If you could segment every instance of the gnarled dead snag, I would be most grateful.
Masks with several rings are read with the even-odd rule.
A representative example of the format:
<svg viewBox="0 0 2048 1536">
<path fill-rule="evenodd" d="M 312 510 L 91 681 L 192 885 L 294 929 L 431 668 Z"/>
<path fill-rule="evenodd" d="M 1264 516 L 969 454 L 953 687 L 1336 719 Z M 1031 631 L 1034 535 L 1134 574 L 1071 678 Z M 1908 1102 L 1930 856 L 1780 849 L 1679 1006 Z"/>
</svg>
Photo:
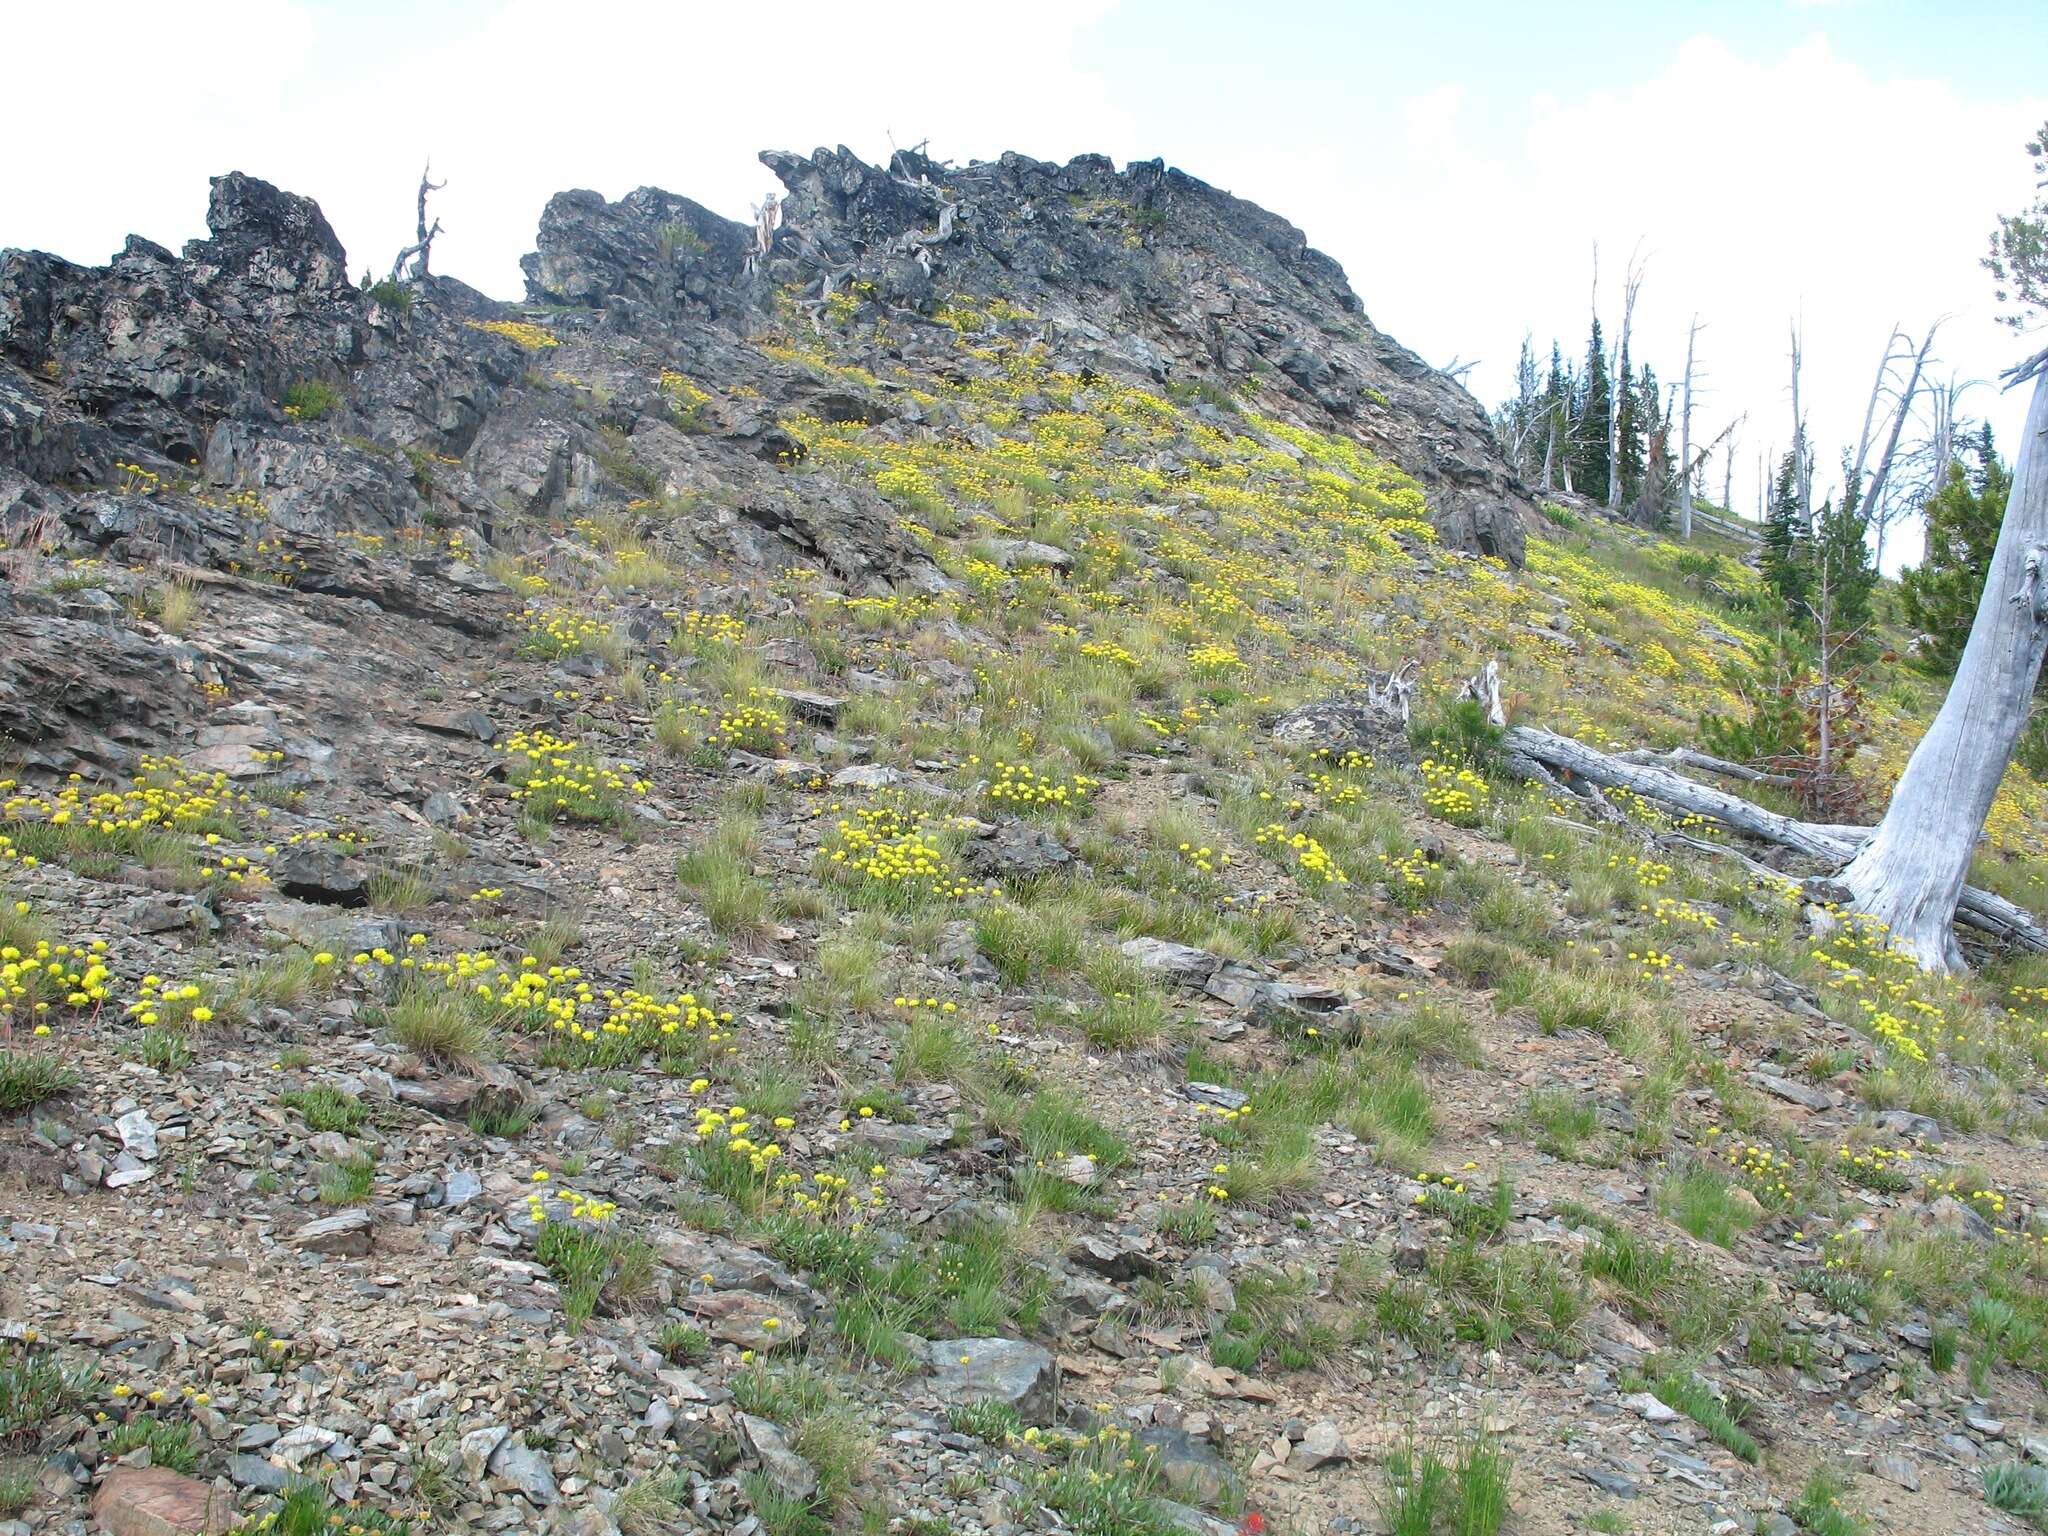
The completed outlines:
<svg viewBox="0 0 2048 1536">
<path fill-rule="evenodd" d="M 1888 925 L 1892 939 L 1930 969 L 1951 972 L 1964 966 L 1953 927 L 1974 847 L 2024 725 L 2048 640 L 2040 569 L 2048 529 L 2048 352 L 2013 372 L 2013 383 L 2032 376 L 2035 385 L 2017 457 L 2007 508 L 1979 606 L 1954 680 L 1938 714 L 1907 763 L 1878 829 L 1837 880 L 1854 907 Z"/>
</svg>

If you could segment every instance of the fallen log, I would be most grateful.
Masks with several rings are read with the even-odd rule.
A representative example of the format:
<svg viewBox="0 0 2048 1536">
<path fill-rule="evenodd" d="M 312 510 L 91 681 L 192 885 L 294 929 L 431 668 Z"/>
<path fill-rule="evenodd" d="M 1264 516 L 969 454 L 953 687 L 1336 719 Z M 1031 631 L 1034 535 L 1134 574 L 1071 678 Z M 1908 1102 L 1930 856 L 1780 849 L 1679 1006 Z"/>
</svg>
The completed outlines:
<svg viewBox="0 0 2048 1536">
<path fill-rule="evenodd" d="M 1787 848 L 1838 869 L 1853 858 L 1870 829 L 1804 822 L 1774 812 L 1660 766 L 1626 760 L 1592 749 L 1572 738 L 1538 728 L 1519 726 L 1508 729 L 1502 740 L 1503 759 L 1512 771 L 1541 767 L 1545 773 L 1528 775 L 1539 780 L 1581 779 L 1598 786 L 1625 790 L 1682 813 L 1707 817 L 1751 837 Z M 1957 921 L 2034 952 L 2048 953 L 2048 931 L 2019 905 L 1979 888 L 1965 885 L 1957 905 Z M 1802 882 L 1815 897 L 1829 895 L 1828 876 L 1817 876 Z"/>
</svg>

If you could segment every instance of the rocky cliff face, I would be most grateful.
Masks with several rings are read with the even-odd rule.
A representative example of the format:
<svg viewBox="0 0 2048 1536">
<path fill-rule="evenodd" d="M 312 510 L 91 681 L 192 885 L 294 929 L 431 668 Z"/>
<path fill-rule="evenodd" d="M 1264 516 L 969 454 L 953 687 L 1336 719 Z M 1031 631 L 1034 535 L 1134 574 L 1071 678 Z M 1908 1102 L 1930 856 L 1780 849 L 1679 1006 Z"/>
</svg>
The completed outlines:
<svg viewBox="0 0 2048 1536">
<path fill-rule="evenodd" d="M 1527 500 L 1496 454 L 1477 402 L 1371 326 L 1338 267 L 1283 220 L 1153 161 L 1118 172 L 1100 156 L 1058 167 L 1017 156 L 956 170 L 908 153 L 876 168 L 841 150 L 763 156 L 788 189 L 771 249 L 750 261 L 754 233 L 683 198 L 645 187 L 610 205 L 590 191 L 563 192 L 548 203 L 526 269 L 531 299 L 606 397 L 568 398 L 553 385 L 571 354 L 531 358 L 514 338 L 475 325 L 513 314 L 453 280 L 435 278 L 400 312 L 353 288 L 340 245 L 314 203 L 235 173 L 215 180 L 208 218 L 212 236 L 177 256 L 137 237 L 100 270 L 24 251 L 0 256 L 0 513 L 73 510 L 108 493 L 119 461 L 192 477 L 219 493 L 258 492 L 285 525 L 391 531 L 435 514 L 484 538 L 505 513 L 572 514 L 603 498 L 596 459 L 605 430 L 634 436 L 666 487 L 725 480 L 743 492 L 749 518 L 814 551 L 833 544 L 850 577 L 902 580 L 911 561 L 859 502 L 820 510 L 789 506 L 772 468 L 788 447 L 777 418 L 817 410 L 903 417 L 906 430 L 946 430 L 869 399 L 843 399 L 749 345 L 785 309 L 889 321 L 885 335 L 845 350 L 876 375 L 958 368 L 954 331 L 936 319 L 954 299 L 1008 304 L 1060 368 L 1144 385 L 1216 390 L 1288 420 L 1354 437 L 1419 478 L 1445 543 L 1519 562 Z M 684 444 L 659 429 L 672 417 L 654 381 L 669 364 L 724 397 L 736 386 L 759 404 L 714 412 Z M 284 410 L 290 389 L 312 381 L 340 395 L 318 420 Z M 428 455 L 436 466 L 430 487 L 399 456 Z"/>
</svg>

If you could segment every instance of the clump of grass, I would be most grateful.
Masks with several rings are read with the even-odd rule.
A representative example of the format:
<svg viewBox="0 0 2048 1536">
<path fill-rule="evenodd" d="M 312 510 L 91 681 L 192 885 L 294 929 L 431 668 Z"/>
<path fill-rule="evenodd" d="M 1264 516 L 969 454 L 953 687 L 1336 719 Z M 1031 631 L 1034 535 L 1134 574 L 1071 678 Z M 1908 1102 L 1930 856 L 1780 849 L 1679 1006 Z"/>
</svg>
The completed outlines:
<svg viewBox="0 0 2048 1536">
<path fill-rule="evenodd" d="M 331 1536 L 346 1524 L 352 1536 L 408 1536 L 412 1529 L 410 1523 L 375 1510 L 342 1504 L 333 1499 L 322 1484 L 310 1482 L 294 1485 L 286 1491 L 275 1508 L 258 1519 L 235 1527 L 231 1536 Z"/>
<path fill-rule="evenodd" d="M 656 1337 L 656 1349 L 667 1359 L 674 1363 L 685 1364 L 702 1359 L 709 1354 L 710 1339 L 703 1329 L 695 1325 L 672 1319 L 662 1325 Z"/>
<path fill-rule="evenodd" d="M 1449 1447 L 1437 1443 L 1418 1445 L 1412 1439 L 1387 1457 L 1385 1490 L 1379 1496 L 1381 1523 L 1390 1536 L 1496 1536 L 1509 1512 L 1512 1463 L 1494 1436 L 1479 1435 Z"/>
<path fill-rule="evenodd" d="M 1613 1042 L 1621 1038 L 1640 1022 L 1641 1000 L 1610 976 L 1564 970 L 1539 962 L 1527 962 L 1503 974 L 1496 984 L 1496 1000 L 1504 1008 L 1528 1007 L 1546 1036 L 1579 1029 Z"/>
<path fill-rule="evenodd" d="M 417 864 L 390 864 L 371 870 L 365 883 L 370 903 L 377 910 L 403 914 L 418 910 L 430 904 L 439 892 L 429 872 Z"/>
<path fill-rule="evenodd" d="M 78 1073 L 68 1065 L 46 1054 L 0 1047 L 0 1114 L 12 1114 L 31 1107 L 49 1098 L 68 1091 L 78 1083 Z"/>
<path fill-rule="evenodd" d="M 150 1464 L 189 1474 L 198 1466 L 199 1450 L 190 1424 L 163 1421 L 150 1414 L 139 1414 L 112 1429 L 102 1447 L 107 1457 L 116 1459 L 146 1446 L 150 1453 Z"/>
<path fill-rule="evenodd" d="M 1723 1173 L 1704 1162 L 1691 1162 L 1676 1177 L 1665 1180 L 1659 1191 L 1659 1203 L 1669 1217 L 1693 1237 L 1726 1248 L 1756 1220 L 1750 1205 L 1736 1198 L 1737 1187 Z"/>
<path fill-rule="evenodd" d="M 523 1099 L 500 1094 L 481 1094 L 473 1101 L 466 1117 L 469 1128 L 479 1136 L 500 1139 L 513 1139 L 524 1133 L 537 1117 L 537 1107 Z"/>
<path fill-rule="evenodd" d="M 317 1182 L 318 1196 L 322 1203 L 341 1206 L 358 1204 L 367 1198 L 374 1184 L 375 1164 L 369 1156 L 356 1156 L 329 1163 L 323 1169 Z"/>
<path fill-rule="evenodd" d="M 462 1068 L 490 1059 L 495 1053 L 495 1038 L 489 1023 L 472 1012 L 461 995 L 439 988 L 410 988 L 387 1012 L 386 1018 L 393 1040 L 404 1049 L 440 1066 Z"/>
<path fill-rule="evenodd" d="M 73 1410 L 97 1389 L 98 1373 L 89 1366 L 66 1366 L 50 1353 L 30 1346 L 10 1346 L 0 1358 L 0 1444 L 34 1433 Z"/>
<path fill-rule="evenodd" d="M 759 822 L 749 815 L 727 814 L 701 846 L 679 857 L 676 869 L 678 882 L 695 897 L 714 933 L 727 937 L 752 937 L 765 929 L 772 900 L 768 885 L 753 873 L 752 861 L 758 847 Z"/>
<path fill-rule="evenodd" d="M 893 1078 L 899 1083 L 954 1080 L 962 1076 L 974 1059 L 973 1045 L 952 1017 L 930 1008 L 921 1007 L 911 1010 L 898 1035 L 891 1065 Z"/>
<path fill-rule="evenodd" d="M 156 621 L 167 633 L 182 636 L 189 630 L 198 610 L 197 590 L 189 580 L 180 578 L 165 582 L 155 592 L 152 605 Z"/>
<path fill-rule="evenodd" d="M 25 1511 L 34 1500 L 38 1484 L 38 1463 L 29 1459 L 0 1460 L 0 1518 L 11 1519 Z"/>
<path fill-rule="evenodd" d="M 1723 1400 L 1710 1386 L 1690 1369 L 1680 1367 L 1635 1380 L 1629 1390 L 1648 1390 L 1662 1402 L 1693 1419 L 1708 1436 L 1746 1462 L 1756 1463 L 1761 1455 L 1757 1442 L 1741 1424 L 1748 1407 L 1738 1399 Z"/>
<path fill-rule="evenodd" d="M 982 1402 L 956 1405 L 949 1410 L 949 1426 L 957 1432 L 971 1435 L 999 1448 L 1011 1437 L 1020 1434 L 1024 1426 L 1021 1417 L 1013 1406 L 999 1400 L 992 1399 Z"/>
<path fill-rule="evenodd" d="M 1808 1536 L 1864 1536 L 1868 1528 L 1865 1520 L 1841 1502 L 1850 1489 L 1849 1479 L 1840 1471 L 1824 1466 L 1815 1469 L 1808 1477 L 1797 1500 L 1790 1506 L 1789 1515 Z M 1986 1468 L 1986 1493 L 1990 1497 L 1990 1468 Z"/>
<path fill-rule="evenodd" d="M 1290 1371 L 1306 1368 L 1329 1351 L 1336 1342 L 1336 1328 L 1316 1317 L 1312 1303 L 1314 1277 L 1306 1270 L 1290 1271 L 1257 1266 L 1244 1269 L 1235 1278 L 1235 1306 L 1210 1340 L 1210 1355 L 1216 1366 L 1250 1372 L 1270 1363 Z"/>
<path fill-rule="evenodd" d="M 1525 1106 L 1525 1117 L 1537 1133 L 1538 1144 L 1553 1156 L 1569 1161 L 1579 1160 L 1582 1142 L 1598 1133 L 1598 1114 L 1594 1105 L 1573 1091 L 1559 1087 L 1534 1089 Z"/>
<path fill-rule="evenodd" d="M 611 1522 L 623 1536 L 664 1536 L 678 1529 L 678 1520 L 691 1499 L 689 1476 L 679 1471 L 664 1471 L 644 1475 L 633 1480 L 613 1500 L 609 1513 Z"/>
<path fill-rule="evenodd" d="M 1478 1067 L 1482 1057 L 1470 1015 L 1454 1003 L 1432 1000 L 1417 1003 L 1406 1012 L 1390 1016 L 1373 1026 L 1370 1042 L 1411 1062 L 1443 1061 Z"/>
<path fill-rule="evenodd" d="M 282 403 L 287 413 L 307 421 L 320 420 L 343 405 L 343 397 L 332 385 L 318 379 L 305 379 L 293 383 L 284 392 Z"/>
<path fill-rule="evenodd" d="M 2039 1525 L 2048 1524 L 2048 1469 L 2022 1462 L 2008 1461 L 1988 1464 L 1981 1468 L 1980 1475 L 1985 1499 L 1995 1508 Z"/>
<path fill-rule="evenodd" d="M 367 1109 L 354 1094 L 327 1084 L 317 1084 L 304 1089 L 288 1090 L 280 1095 L 280 1102 L 298 1111 L 311 1131 L 353 1133 L 367 1118 Z"/>
<path fill-rule="evenodd" d="M 577 1329 L 587 1323 L 602 1303 L 614 1311 L 626 1311 L 642 1302 L 653 1290 L 656 1264 L 652 1248 L 641 1238 L 613 1227 L 587 1228 L 565 1221 L 552 1221 L 542 1226 L 535 1243 L 535 1257 L 550 1270 L 558 1285 L 564 1313 Z"/>
</svg>

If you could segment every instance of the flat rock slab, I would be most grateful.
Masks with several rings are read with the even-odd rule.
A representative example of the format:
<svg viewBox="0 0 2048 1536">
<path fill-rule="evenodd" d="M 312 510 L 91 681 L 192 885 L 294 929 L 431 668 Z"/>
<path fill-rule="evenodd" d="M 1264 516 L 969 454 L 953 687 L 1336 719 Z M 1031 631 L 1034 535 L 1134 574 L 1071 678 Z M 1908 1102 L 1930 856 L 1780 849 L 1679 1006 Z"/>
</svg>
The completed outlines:
<svg viewBox="0 0 2048 1536">
<path fill-rule="evenodd" d="M 927 1359 L 933 1370 L 932 1388 L 942 1403 L 950 1406 L 1000 1401 L 1014 1408 L 1027 1425 L 1050 1425 L 1056 1404 L 1058 1375 L 1056 1363 L 1049 1351 L 1024 1341 L 999 1338 L 934 1340 L 927 1345 Z"/>
<path fill-rule="evenodd" d="M 361 1257 L 370 1253 L 373 1242 L 373 1217 L 365 1207 L 351 1207 L 332 1216 L 316 1219 L 297 1230 L 288 1240 L 296 1247 L 306 1251 L 336 1256 Z"/>
<path fill-rule="evenodd" d="M 236 1522 L 235 1498 L 209 1484 L 159 1467 L 139 1468 L 116 1466 L 107 1473 L 92 1504 L 92 1518 L 105 1536 L 209 1536 L 231 1529 Z"/>
<path fill-rule="evenodd" d="M 1748 1075 L 1752 1083 L 1778 1098 L 1813 1111 L 1824 1111 L 1834 1107 L 1837 1101 L 1832 1093 L 1787 1077 L 1761 1072 L 1753 1072 Z"/>
<path fill-rule="evenodd" d="M 711 1291 L 680 1297 L 676 1305 L 699 1318 L 712 1338 L 746 1348 L 765 1351 L 794 1344 L 807 1331 L 798 1309 L 793 1303 L 745 1291 Z"/>
</svg>

